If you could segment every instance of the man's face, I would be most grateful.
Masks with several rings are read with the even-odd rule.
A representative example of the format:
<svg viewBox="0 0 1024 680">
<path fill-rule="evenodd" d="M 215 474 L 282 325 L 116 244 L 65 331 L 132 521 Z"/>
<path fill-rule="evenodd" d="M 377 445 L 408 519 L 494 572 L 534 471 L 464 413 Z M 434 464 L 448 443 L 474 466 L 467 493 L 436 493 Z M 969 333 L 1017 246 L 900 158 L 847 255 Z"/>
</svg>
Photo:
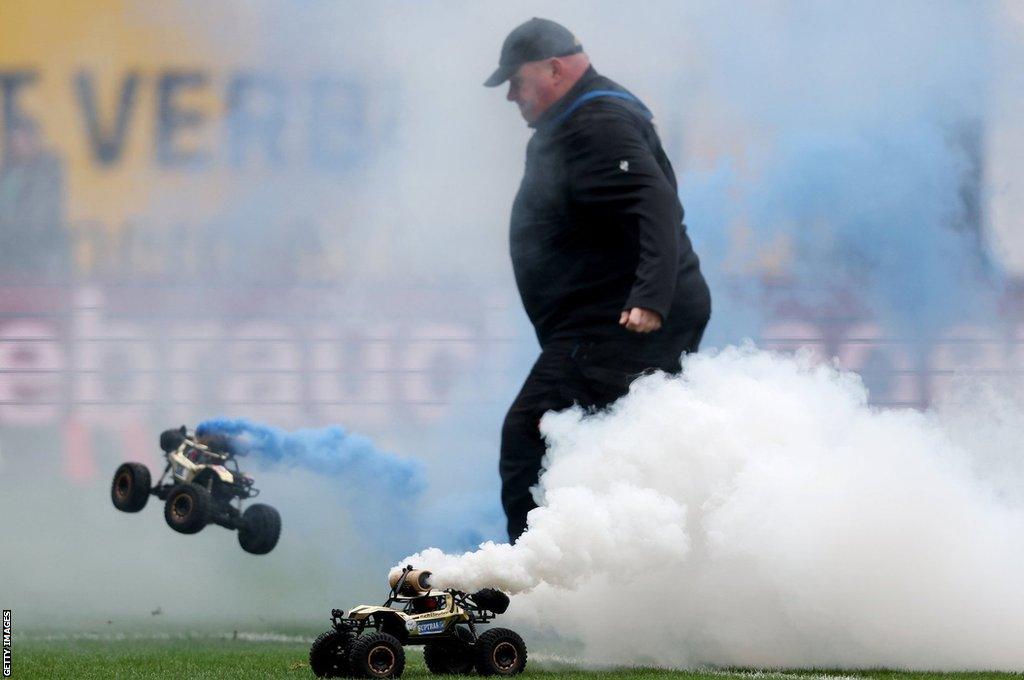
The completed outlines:
<svg viewBox="0 0 1024 680">
<path fill-rule="evenodd" d="M 515 102 L 518 106 L 523 117 L 528 123 L 532 123 L 539 119 L 543 114 L 558 98 L 556 91 L 557 78 L 551 60 L 524 63 L 509 79 L 509 89 L 507 95 L 507 100 Z"/>
</svg>

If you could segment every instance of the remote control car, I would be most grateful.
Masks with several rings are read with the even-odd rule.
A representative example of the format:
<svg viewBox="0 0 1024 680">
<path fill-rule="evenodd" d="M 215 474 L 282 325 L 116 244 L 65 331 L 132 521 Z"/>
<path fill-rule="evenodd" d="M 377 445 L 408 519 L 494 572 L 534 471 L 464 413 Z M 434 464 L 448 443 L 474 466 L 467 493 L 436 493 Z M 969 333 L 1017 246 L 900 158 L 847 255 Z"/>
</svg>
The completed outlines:
<svg viewBox="0 0 1024 680">
<path fill-rule="evenodd" d="M 488 588 L 470 594 L 454 589 L 438 590 L 430 586 L 430 571 L 414 570 L 411 564 L 390 579 L 391 591 L 383 606 L 357 606 L 345 614 L 342 610 L 332 609 L 333 628 L 317 637 L 310 650 L 310 666 L 316 677 L 395 678 L 401 677 L 405 664 L 404 645 L 424 645 L 424 660 L 429 671 L 436 674 L 470 674 L 511 676 L 523 672 L 528 658 L 524 640 L 516 633 L 505 628 L 477 629 L 508 609 L 509 599 L 504 592 Z"/>
<path fill-rule="evenodd" d="M 259 490 L 253 487 L 253 479 L 240 471 L 235 457 L 236 453 L 229 439 L 221 435 L 198 437 L 182 428 L 166 430 L 160 435 L 160 445 L 166 456 L 166 466 L 156 485 L 151 485 L 150 471 L 144 464 L 133 462 L 123 463 L 115 473 L 111 489 L 112 502 L 117 509 L 126 512 L 138 512 L 144 508 L 151 494 L 164 501 L 164 514 L 167 524 L 176 531 L 186 534 L 198 533 L 208 524 L 213 523 L 238 532 L 238 540 L 244 550 L 253 554 L 267 554 L 277 545 L 281 528 L 280 516 L 276 509 L 266 504 L 251 504 L 242 512 L 242 502 L 259 495 Z"/>
</svg>

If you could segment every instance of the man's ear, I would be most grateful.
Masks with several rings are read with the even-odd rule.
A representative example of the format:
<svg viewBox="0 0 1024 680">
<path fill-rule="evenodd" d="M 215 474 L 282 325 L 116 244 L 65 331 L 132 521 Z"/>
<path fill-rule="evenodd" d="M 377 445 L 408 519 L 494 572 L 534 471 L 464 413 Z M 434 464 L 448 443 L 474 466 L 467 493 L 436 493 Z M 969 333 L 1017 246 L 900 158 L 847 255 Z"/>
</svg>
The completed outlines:
<svg viewBox="0 0 1024 680">
<path fill-rule="evenodd" d="M 549 66 L 553 78 L 556 83 L 561 81 L 565 75 L 565 66 L 561 60 L 557 57 L 549 60 Z"/>
</svg>

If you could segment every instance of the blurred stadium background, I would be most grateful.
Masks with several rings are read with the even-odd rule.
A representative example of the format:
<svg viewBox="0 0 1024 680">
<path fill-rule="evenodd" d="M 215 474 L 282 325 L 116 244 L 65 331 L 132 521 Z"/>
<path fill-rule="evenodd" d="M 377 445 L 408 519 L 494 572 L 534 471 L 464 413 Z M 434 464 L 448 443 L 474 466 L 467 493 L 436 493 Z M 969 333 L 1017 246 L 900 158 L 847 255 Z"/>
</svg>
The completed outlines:
<svg viewBox="0 0 1024 680">
<path fill-rule="evenodd" d="M 528 132 L 500 93 L 480 88 L 508 28 L 545 7 L 467 3 L 164 2 L 0 2 L 0 473 L 11 486 L 46 471 L 70 488 L 99 487 L 128 452 L 152 451 L 160 429 L 213 416 L 248 417 L 288 428 L 336 423 L 374 438 L 384 449 L 427 460 L 433 478 L 493 493 L 500 419 L 534 356 L 535 342 L 517 300 L 505 247 L 507 216 Z M 921 60 L 956 60 L 985 72 L 983 117 L 968 107 L 937 122 L 956 181 L 955 210 L 911 229 L 918 245 L 952 232 L 984 293 L 979 317 L 938 314 L 931 322 L 896 324 L 877 302 L 868 264 L 845 260 L 858 275 L 811 280 L 800 274 L 821 244 L 800 242 L 803 231 L 848 238 L 820 215 L 765 222 L 733 176 L 760 182 L 756 151 L 781 144 L 783 127 L 734 105 L 714 85 L 728 69 L 708 46 L 729 17 L 695 4 L 650 3 L 624 19 L 613 6 L 569 3 L 551 15 L 577 31 L 601 70 L 636 90 L 656 111 L 668 151 L 677 165 L 693 238 L 712 282 L 716 310 L 705 345 L 710 348 L 753 338 L 759 345 L 791 351 L 801 346 L 863 374 L 873 404 L 926 407 L 942 397 L 957 374 L 1017 375 L 1024 367 L 1024 195 L 1019 186 L 1024 155 L 1021 3 L 933 4 L 941 16 Z M 750 4 L 755 21 L 797 32 L 801 12 L 824 16 L 810 5 Z M 922 5 L 906 5 L 893 20 L 902 29 L 915 23 Z M 658 47 L 654 55 L 633 41 L 638 33 Z M 882 40 L 882 51 L 905 39 L 898 31 Z M 909 305 L 945 305 L 928 296 Z"/>
</svg>

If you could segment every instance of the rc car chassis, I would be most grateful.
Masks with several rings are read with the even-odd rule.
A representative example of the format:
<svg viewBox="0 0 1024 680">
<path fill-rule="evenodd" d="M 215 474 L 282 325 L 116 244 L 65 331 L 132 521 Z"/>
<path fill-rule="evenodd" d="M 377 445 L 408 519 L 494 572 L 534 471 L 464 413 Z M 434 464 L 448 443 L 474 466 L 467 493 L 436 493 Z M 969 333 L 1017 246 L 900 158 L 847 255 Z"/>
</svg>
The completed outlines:
<svg viewBox="0 0 1024 680">
<path fill-rule="evenodd" d="M 277 510 L 266 504 L 251 504 L 242 512 L 242 501 L 259 496 L 259 491 L 253 487 L 253 479 L 240 471 L 229 439 L 217 435 L 199 438 L 182 428 L 166 430 L 160 435 L 160 445 L 165 454 L 166 466 L 156 485 L 152 485 L 149 469 L 143 464 L 135 462 L 123 463 L 115 473 L 111 488 L 111 500 L 118 510 L 133 513 L 143 510 L 151 494 L 164 501 L 164 514 L 167 524 L 176 531 L 186 534 L 198 533 L 210 522 L 238 532 L 238 540 L 244 550 L 253 554 L 267 554 L 277 545 L 281 528 L 281 521 Z"/>
<path fill-rule="evenodd" d="M 527 650 L 521 637 L 513 631 L 502 628 L 492 628 L 481 632 L 476 628 L 508 610 L 509 597 L 500 591 L 488 588 L 470 594 L 454 589 L 434 590 L 430 585 L 430 572 L 416 570 L 410 565 L 392 579 L 389 597 L 382 606 L 358 606 L 345 613 L 338 609 L 332 610 L 332 629 L 317 637 L 310 650 L 310 666 L 316 677 L 395 678 L 401 677 L 405 664 L 404 645 L 424 644 L 424 660 L 429 671 L 436 674 L 470 674 L 511 676 L 522 672 L 527 662 Z"/>
</svg>

